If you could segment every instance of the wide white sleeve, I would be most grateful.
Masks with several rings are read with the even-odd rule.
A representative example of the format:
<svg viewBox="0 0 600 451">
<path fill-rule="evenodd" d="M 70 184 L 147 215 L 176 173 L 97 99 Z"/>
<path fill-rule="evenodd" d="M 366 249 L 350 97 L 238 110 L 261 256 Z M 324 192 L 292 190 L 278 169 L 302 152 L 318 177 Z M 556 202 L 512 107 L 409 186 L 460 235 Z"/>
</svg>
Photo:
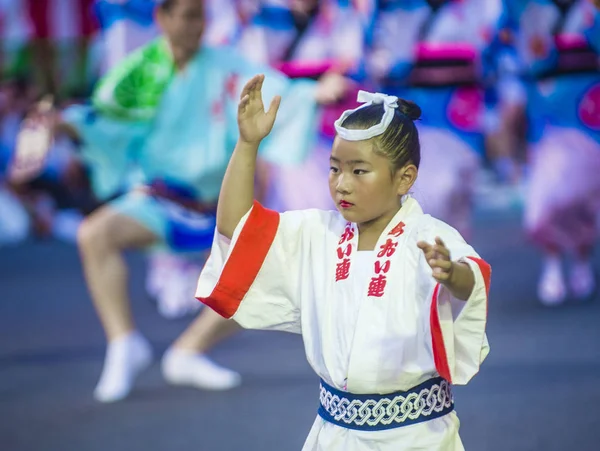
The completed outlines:
<svg viewBox="0 0 600 451">
<path fill-rule="evenodd" d="M 244 328 L 287 331 L 300 334 L 301 293 L 303 289 L 309 289 L 306 279 L 301 284 L 301 278 L 309 264 L 309 254 L 306 250 L 311 230 L 315 228 L 315 210 L 287 212 L 282 214 L 266 209 L 256 202 L 253 207 L 242 219 L 235 230 L 231 241 L 216 233 L 210 256 L 200 276 L 196 293 L 196 298 L 227 318 L 232 318 Z"/>
<path fill-rule="evenodd" d="M 489 353 L 489 346 L 486 334 L 486 328 L 491 268 L 462 237 L 455 229 L 440 221 L 431 218 L 429 226 L 424 229 L 420 239 L 433 243 L 437 235 L 442 239 L 450 251 L 452 260 L 457 260 L 467 263 L 473 272 L 475 283 L 471 294 L 467 301 L 457 299 L 444 287 L 438 283 L 429 284 L 428 302 L 426 306 L 430 310 L 429 319 L 432 351 L 438 373 L 452 383 L 458 385 L 464 385 L 478 373 L 480 366 Z M 431 269 L 421 253 L 420 263 L 424 277 L 432 278 Z"/>
</svg>

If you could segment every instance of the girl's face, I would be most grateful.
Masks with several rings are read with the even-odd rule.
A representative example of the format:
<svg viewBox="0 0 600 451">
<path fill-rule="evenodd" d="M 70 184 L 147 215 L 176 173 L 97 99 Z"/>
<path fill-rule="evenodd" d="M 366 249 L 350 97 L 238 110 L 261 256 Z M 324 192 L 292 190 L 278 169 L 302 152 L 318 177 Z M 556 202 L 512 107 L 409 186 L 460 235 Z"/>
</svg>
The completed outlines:
<svg viewBox="0 0 600 451">
<path fill-rule="evenodd" d="M 336 137 L 332 148 L 329 179 L 330 193 L 339 211 L 346 220 L 362 226 L 378 225 L 377 229 L 383 230 L 399 209 L 401 196 L 407 193 L 416 179 L 417 169 L 413 164 L 409 164 L 393 172 L 389 159 L 374 152 L 372 140 L 358 141 L 349 141 Z"/>
</svg>

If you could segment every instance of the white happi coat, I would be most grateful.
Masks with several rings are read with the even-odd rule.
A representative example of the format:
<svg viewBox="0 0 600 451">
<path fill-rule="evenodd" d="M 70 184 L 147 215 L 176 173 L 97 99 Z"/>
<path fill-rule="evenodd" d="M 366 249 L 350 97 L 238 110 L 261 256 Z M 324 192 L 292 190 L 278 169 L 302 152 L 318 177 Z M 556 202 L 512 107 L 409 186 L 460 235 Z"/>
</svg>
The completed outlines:
<svg viewBox="0 0 600 451">
<path fill-rule="evenodd" d="M 196 297 L 224 316 L 232 318 L 246 328 L 288 331 L 302 334 L 308 361 L 317 374 L 330 386 L 355 394 L 384 394 L 406 390 L 439 375 L 456 384 L 465 384 L 476 374 L 489 349 L 485 333 L 490 268 L 453 228 L 424 213 L 416 201 L 409 197 L 381 235 L 374 251 L 357 251 L 358 233 L 356 224 L 347 223 L 336 211 L 306 210 L 278 213 L 265 209 L 257 202 L 238 225 L 231 241 L 217 234 L 211 256 L 200 277 Z M 383 431 L 365 431 L 342 428 L 317 417 L 303 450 L 353 451 L 358 450 L 401 451 L 406 450 L 450 451 L 463 449 L 458 433 L 459 420 L 453 412 L 436 419 Z M 459 259 L 469 264 L 475 275 L 475 287 L 467 302 L 456 299 L 433 279 L 431 270 L 417 244 L 420 239 L 433 243 L 437 235 L 444 240 L 454 260 Z M 319 394 L 315 386 L 315 400 Z"/>
</svg>

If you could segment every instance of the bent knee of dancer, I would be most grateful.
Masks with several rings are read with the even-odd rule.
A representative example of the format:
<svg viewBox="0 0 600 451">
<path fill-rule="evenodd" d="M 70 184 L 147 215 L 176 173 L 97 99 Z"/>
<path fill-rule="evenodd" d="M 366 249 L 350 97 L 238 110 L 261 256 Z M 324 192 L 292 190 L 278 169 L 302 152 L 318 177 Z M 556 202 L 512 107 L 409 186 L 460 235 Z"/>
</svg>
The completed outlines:
<svg viewBox="0 0 600 451">
<path fill-rule="evenodd" d="M 120 237 L 121 236 L 119 222 L 114 215 L 108 215 L 103 212 L 97 214 L 93 214 L 83 220 L 77 232 L 77 243 L 79 248 L 82 253 L 87 254 L 93 253 L 94 254 L 103 253 L 118 250 L 123 247 L 120 243 L 123 241 Z"/>
<path fill-rule="evenodd" d="M 79 249 L 82 253 L 87 254 L 106 247 L 106 241 L 108 241 L 108 237 L 104 226 L 92 216 L 83 220 L 78 229 L 77 234 L 77 244 Z"/>
</svg>

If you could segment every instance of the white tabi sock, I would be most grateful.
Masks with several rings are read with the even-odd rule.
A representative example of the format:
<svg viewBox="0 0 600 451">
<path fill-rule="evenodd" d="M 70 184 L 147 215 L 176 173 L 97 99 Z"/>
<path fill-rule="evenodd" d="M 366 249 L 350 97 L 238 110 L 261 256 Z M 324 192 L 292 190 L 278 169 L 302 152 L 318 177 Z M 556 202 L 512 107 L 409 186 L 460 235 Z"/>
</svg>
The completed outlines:
<svg viewBox="0 0 600 451">
<path fill-rule="evenodd" d="M 241 382 L 241 376 L 237 373 L 233 371 L 222 367 L 213 362 L 203 354 L 191 351 L 181 350 L 172 348 L 167 350 L 162 360 L 162 370 L 164 378 L 168 383 L 176 385 L 186 385 L 208 390 L 227 390 L 239 386 Z"/>
<path fill-rule="evenodd" d="M 541 303 L 547 306 L 553 306 L 562 304 L 566 299 L 567 291 L 562 270 L 561 258 L 554 256 L 547 256 L 544 262 L 544 265 L 538 286 L 538 296 Z"/>
<path fill-rule="evenodd" d="M 94 392 L 95 399 L 101 402 L 114 402 L 125 398 L 129 393 L 135 379 L 138 374 L 149 366 L 152 360 L 152 350 L 148 341 L 138 331 L 133 331 L 127 335 L 111 342 L 108 345 L 102 373 Z"/>
</svg>

